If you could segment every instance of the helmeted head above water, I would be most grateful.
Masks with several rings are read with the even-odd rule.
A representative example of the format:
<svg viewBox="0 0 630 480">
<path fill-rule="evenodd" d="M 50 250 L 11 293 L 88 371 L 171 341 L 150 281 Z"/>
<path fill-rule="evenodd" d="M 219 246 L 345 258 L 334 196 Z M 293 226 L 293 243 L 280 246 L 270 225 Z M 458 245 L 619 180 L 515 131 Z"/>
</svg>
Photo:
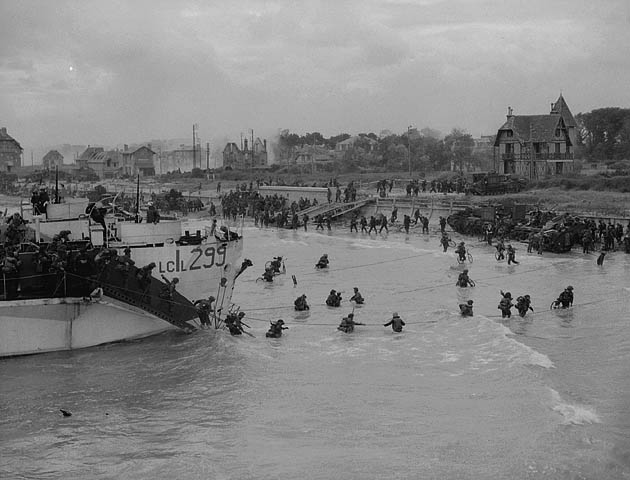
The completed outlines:
<svg viewBox="0 0 630 480">
<path fill-rule="evenodd" d="M 398 312 L 393 312 L 393 318 L 399 317 L 399 316 Z"/>
<path fill-rule="evenodd" d="M 353 290 L 356 292 L 358 292 L 358 288 L 357 287 L 353 287 Z"/>
<path fill-rule="evenodd" d="M 353 318 L 354 317 L 354 313 L 350 313 L 349 315 L 348 313 L 348 318 Z"/>
<path fill-rule="evenodd" d="M 282 319 L 278 319 L 276 323 L 280 325 L 283 325 L 285 323 Z"/>
<path fill-rule="evenodd" d="M 574 290 L 573 289 L 573 286 L 567 286 L 567 287 L 566 289 L 570 291 Z"/>
<path fill-rule="evenodd" d="M 336 293 L 336 289 L 335 291 L 334 289 L 330 291 L 331 296 L 332 295 Z"/>
<path fill-rule="evenodd" d="M 473 300 L 468 300 L 467 303 L 469 305 L 473 305 Z"/>
<path fill-rule="evenodd" d="M 467 273 L 470 271 L 468 269 L 464 269 L 463 272 L 463 273 Z"/>
<path fill-rule="evenodd" d="M 511 294 L 510 292 L 506 292 L 504 295 L 505 298 L 512 298 Z"/>
</svg>

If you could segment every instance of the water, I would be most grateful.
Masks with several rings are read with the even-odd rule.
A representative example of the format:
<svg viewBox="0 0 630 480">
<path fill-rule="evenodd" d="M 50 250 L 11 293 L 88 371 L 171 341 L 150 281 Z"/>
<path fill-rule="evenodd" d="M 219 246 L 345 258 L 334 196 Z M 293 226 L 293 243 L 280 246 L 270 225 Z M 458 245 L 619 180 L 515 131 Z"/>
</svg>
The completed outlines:
<svg viewBox="0 0 630 480">
<path fill-rule="evenodd" d="M 517 266 L 496 262 L 491 249 L 471 239 L 471 276 L 478 286 L 464 291 L 453 286 L 460 270 L 452 252 L 442 254 L 437 236 L 404 235 L 398 232 L 371 238 L 345 232 L 327 233 L 246 229 L 245 255 L 255 263 L 239 280 L 233 300 L 247 313 L 245 320 L 254 336 L 231 337 L 224 332 L 204 331 L 189 336 L 174 332 L 144 340 L 83 350 L 0 360 L 0 478 L 251 479 L 379 479 L 384 478 L 487 479 L 630 479 L 630 407 L 628 305 L 630 256 L 620 253 L 608 254 L 603 268 L 595 266 L 595 255 L 527 255 L 525 245 L 517 245 Z M 500 289 L 511 291 L 513 297 L 527 293 L 533 298 L 534 314 L 502 321 L 497 308 Z M 347 299 L 357 285 L 367 302 L 355 311 L 355 320 L 366 323 L 350 335 L 336 331 L 340 318 L 353 310 Z M 272 285 L 257 280 L 265 262 L 277 254 L 286 257 L 287 274 L 279 276 Z M 568 283 L 575 287 L 575 307 L 568 311 L 549 311 L 550 303 Z M 282 317 L 289 327 L 280 339 L 264 338 L 270 321 Z M 408 324 L 400 335 L 382 326 L 396 310 Z M 312 307 L 307 317 L 292 310 L 293 299 L 305 292 Z M 325 307 L 324 300 L 331 289 L 345 291 L 341 309 Z M 463 319 L 458 314 L 458 303 L 473 298 L 475 317 Z M 322 253 L 328 253 L 332 264 L 327 272 L 313 268 Z M 73 412 L 72 417 L 61 417 L 60 407 Z"/>
</svg>

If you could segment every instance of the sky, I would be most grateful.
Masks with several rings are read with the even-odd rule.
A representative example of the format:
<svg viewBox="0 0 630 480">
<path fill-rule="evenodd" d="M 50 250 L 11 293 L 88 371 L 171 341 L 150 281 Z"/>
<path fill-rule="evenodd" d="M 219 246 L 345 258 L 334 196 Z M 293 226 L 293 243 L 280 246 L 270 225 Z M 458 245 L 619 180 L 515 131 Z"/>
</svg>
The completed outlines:
<svg viewBox="0 0 630 480">
<path fill-rule="evenodd" d="M 510 105 L 516 114 L 545 114 L 561 92 L 574 114 L 609 106 L 630 107 L 630 2 L 626 0 L 345 0 L 201 0 L 197 1 L 157 0 L 39 0 L 0 0 L 0 124 L 27 149 L 66 143 L 116 146 L 160 139 L 192 137 L 192 124 L 197 124 L 201 142 L 240 141 L 241 133 L 272 139 L 283 128 L 296 133 L 319 132 L 327 137 L 341 133 L 406 132 L 408 126 L 433 128 L 447 133 L 456 126 L 476 137 L 497 132 Z"/>
</svg>

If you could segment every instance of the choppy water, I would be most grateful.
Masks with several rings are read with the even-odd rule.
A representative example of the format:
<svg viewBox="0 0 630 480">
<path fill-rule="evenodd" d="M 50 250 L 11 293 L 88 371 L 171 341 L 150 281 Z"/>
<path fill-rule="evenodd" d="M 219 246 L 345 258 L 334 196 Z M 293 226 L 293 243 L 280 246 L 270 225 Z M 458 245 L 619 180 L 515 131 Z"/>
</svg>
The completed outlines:
<svg viewBox="0 0 630 480">
<path fill-rule="evenodd" d="M 393 478 L 478 479 L 630 479 L 630 407 L 628 302 L 630 255 L 609 254 L 602 269 L 592 255 L 528 255 L 519 244 L 516 267 L 496 262 L 491 249 L 472 240 L 470 274 L 478 286 L 464 291 L 453 286 L 459 272 L 452 252 L 442 254 L 437 237 L 392 233 L 387 237 L 267 230 L 246 228 L 245 254 L 256 265 L 242 275 L 233 298 L 248 313 L 245 319 L 254 337 L 232 337 L 223 332 L 204 331 L 190 336 L 172 333 L 136 342 L 0 361 L 0 478 L 251 479 L 372 479 Z M 535 314 L 502 322 L 497 307 L 500 289 L 532 296 Z M 368 302 L 355 310 L 355 320 L 368 324 L 347 335 L 335 330 L 341 318 L 353 309 L 348 299 L 356 285 Z M 287 270 L 272 286 L 256 280 L 266 260 L 284 254 Z M 568 283 L 575 287 L 575 307 L 568 311 L 549 311 L 549 304 Z M 267 339 L 264 335 L 271 319 L 283 318 L 289 327 L 281 339 Z M 292 311 L 293 299 L 305 292 L 312 309 L 306 318 Z M 407 323 L 402 335 L 381 326 L 397 311 Z M 345 292 L 342 308 L 325 307 L 325 297 L 332 288 Z M 475 317 L 464 319 L 458 315 L 458 304 L 470 297 L 475 301 Z M 331 259 L 330 271 L 317 271 L 312 266 L 325 251 Z M 62 418 L 59 407 L 72 411 L 72 417 Z"/>
</svg>

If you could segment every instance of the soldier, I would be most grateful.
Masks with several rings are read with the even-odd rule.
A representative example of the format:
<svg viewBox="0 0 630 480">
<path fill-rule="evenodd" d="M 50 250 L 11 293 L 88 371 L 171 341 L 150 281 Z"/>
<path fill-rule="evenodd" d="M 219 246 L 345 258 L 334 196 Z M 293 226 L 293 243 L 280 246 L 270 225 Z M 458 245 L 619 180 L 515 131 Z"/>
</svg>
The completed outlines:
<svg viewBox="0 0 630 480">
<path fill-rule="evenodd" d="M 499 303 L 497 308 L 501 310 L 502 314 L 502 318 L 511 318 L 511 308 L 513 307 L 511 293 L 509 292 L 504 293 L 501 291 L 502 298 Z"/>
<path fill-rule="evenodd" d="M 531 300 L 529 295 L 526 295 L 517 297 L 516 302 L 516 307 L 518 311 L 520 316 L 523 317 L 527 314 L 528 310 L 534 311 L 531 305 Z"/>
<path fill-rule="evenodd" d="M 398 333 L 402 332 L 403 327 L 405 323 L 398 314 L 397 312 L 394 312 L 391 320 L 382 326 L 386 327 L 391 325 L 393 331 Z"/>
<path fill-rule="evenodd" d="M 463 317 L 472 316 L 473 316 L 473 300 L 469 300 L 465 303 L 459 304 L 460 312 Z"/>
<path fill-rule="evenodd" d="M 310 308 L 306 300 L 307 296 L 304 294 L 300 296 L 294 301 L 294 307 L 296 311 L 302 311 L 309 310 Z"/>
</svg>

